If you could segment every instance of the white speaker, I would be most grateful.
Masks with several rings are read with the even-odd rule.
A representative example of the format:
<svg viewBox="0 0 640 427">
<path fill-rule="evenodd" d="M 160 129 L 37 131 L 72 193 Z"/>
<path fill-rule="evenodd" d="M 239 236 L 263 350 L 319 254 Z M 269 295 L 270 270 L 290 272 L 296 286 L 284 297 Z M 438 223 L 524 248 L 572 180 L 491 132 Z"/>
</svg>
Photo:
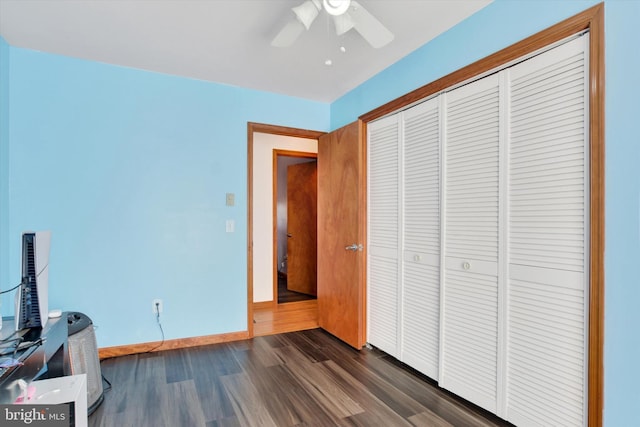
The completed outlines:
<svg viewBox="0 0 640 427">
<path fill-rule="evenodd" d="M 70 366 L 72 375 L 83 374 L 87 374 L 87 399 L 88 415 L 92 414 L 102 402 L 104 398 L 101 371 L 96 339 L 93 325 L 91 320 L 87 316 L 82 313 L 76 312 L 71 312 L 67 314 L 68 324 L 68 345 Z"/>
</svg>

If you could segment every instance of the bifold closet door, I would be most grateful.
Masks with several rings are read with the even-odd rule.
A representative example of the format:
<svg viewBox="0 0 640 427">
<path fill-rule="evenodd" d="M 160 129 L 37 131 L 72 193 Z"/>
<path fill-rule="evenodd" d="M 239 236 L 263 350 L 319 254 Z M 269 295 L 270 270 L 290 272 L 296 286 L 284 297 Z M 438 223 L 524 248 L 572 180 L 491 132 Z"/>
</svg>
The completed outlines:
<svg viewBox="0 0 640 427">
<path fill-rule="evenodd" d="M 506 418 L 519 426 L 559 425 L 568 426 L 586 425 L 586 335 L 588 299 L 588 177 L 587 92 L 588 88 L 586 48 L 588 44 L 587 34 L 513 67 L 510 72 L 509 213 L 508 337 Z"/>
<path fill-rule="evenodd" d="M 399 206 L 400 202 L 400 166 L 399 143 L 400 139 L 399 114 L 368 124 L 368 216 L 367 311 L 368 315 L 367 326 L 368 330 L 367 337 L 368 342 L 395 357 L 399 357 L 399 332 L 398 317 L 400 269 L 399 258 L 400 222 Z"/>
<path fill-rule="evenodd" d="M 442 324 L 440 385 L 445 388 L 494 413 L 497 409 L 498 391 L 498 320 L 499 202 L 499 150 L 501 134 L 500 129 L 500 81 L 498 75 L 493 75 L 446 93 L 444 167 L 444 272 L 442 306 Z"/>
<path fill-rule="evenodd" d="M 404 111 L 368 124 L 368 167 L 368 342 L 438 381 L 440 386 L 519 426 L 583 426 L 587 424 L 587 382 L 589 231 L 588 34 L 584 34 L 496 73 L 447 92 Z"/>
<path fill-rule="evenodd" d="M 403 134 L 402 154 L 403 158 L 403 206 L 402 210 L 403 218 L 403 252 L 401 291 L 401 350 L 400 359 L 433 379 L 438 379 L 439 361 L 440 269 L 440 146 L 441 134 L 439 96 L 409 109 L 402 113 Z"/>
</svg>

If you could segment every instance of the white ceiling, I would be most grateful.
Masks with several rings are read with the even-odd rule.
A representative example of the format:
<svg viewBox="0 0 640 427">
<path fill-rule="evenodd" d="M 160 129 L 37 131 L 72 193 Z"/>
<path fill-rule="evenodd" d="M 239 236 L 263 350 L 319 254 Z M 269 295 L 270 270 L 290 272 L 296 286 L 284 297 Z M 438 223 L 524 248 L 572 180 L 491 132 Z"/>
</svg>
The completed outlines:
<svg viewBox="0 0 640 427">
<path fill-rule="evenodd" d="M 381 21 L 396 37 L 390 44 L 380 49 L 373 49 L 353 30 L 338 38 L 330 27 L 325 13 L 321 14 L 307 31 L 289 48 L 272 48 L 269 43 L 287 21 L 294 18 L 291 8 L 301 4 L 304 0 L 0 0 L 0 35 L 12 46 L 123 66 L 233 85 L 325 102 L 331 102 L 488 4 L 492 0 L 359 0 L 360 4 Z M 333 66 L 323 65 L 326 59 L 332 59 Z M 346 54 L 339 51 L 341 46 L 346 47 Z"/>
</svg>

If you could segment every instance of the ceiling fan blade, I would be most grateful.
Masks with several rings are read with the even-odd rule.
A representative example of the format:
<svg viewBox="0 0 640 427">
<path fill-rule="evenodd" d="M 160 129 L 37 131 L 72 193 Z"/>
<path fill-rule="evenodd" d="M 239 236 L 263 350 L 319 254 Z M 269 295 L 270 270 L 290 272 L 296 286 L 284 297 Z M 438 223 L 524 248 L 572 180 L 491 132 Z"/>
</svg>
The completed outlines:
<svg viewBox="0 0 640 427">
<path fill-rule="evenodd" d="M 319 0 L 308 0 L 300 5 L 293 8 L 292 9 L 296 16 L 299 21 L 304 25 L 308 31 L 311 25 L 317 17 L 321 8 Z"/>
<path fill-rule="evenodd" d="M 353 28 L 354 24 L 353 20 L 348 13 L 346 13 L 337 16 L 333 16 L 334 25 L 336 30 L 336 34 L 340 36 L 344 34 Z"/>
<path fill-rule="evenodd" d="M 353 21 L 355 30 L 373 47 L 378 48 L 385 46 L 393 40 L 394 36 L 382 23 L 365 9 L 355 0 L 351 2 L 352 7 L 350 8 L 349 13 Z"/>
<path fill-rule="evenodd" d="M 275 37 L 271 42 L 271 45 L 275 47 L 288 47 L 292 45 L 298 38 L 305 29 L 305 26 L 301 22 L 296 19 L 289 22 L 283 28 Z"/>
</svg>

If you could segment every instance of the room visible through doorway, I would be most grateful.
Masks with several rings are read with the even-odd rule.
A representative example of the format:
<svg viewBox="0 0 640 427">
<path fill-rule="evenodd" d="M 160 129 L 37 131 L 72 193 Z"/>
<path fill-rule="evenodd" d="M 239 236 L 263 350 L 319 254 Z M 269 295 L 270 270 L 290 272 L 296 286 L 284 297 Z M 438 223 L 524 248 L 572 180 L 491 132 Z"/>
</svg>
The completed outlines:
<svg viewBox="0 0 640 427">
<path fill-rule="evenodd" d="M 316 299 L 316 281 L 317 277 L 316 258 L 317 243 L 316 239 L 317 223 L 317 161 L 315 155 L 308 153 L 274 150 L 274 199 L 275 213 L 274 220 L 275 268 L 274 293 L 277 297 L 278 304 Z"/>
</svg>

